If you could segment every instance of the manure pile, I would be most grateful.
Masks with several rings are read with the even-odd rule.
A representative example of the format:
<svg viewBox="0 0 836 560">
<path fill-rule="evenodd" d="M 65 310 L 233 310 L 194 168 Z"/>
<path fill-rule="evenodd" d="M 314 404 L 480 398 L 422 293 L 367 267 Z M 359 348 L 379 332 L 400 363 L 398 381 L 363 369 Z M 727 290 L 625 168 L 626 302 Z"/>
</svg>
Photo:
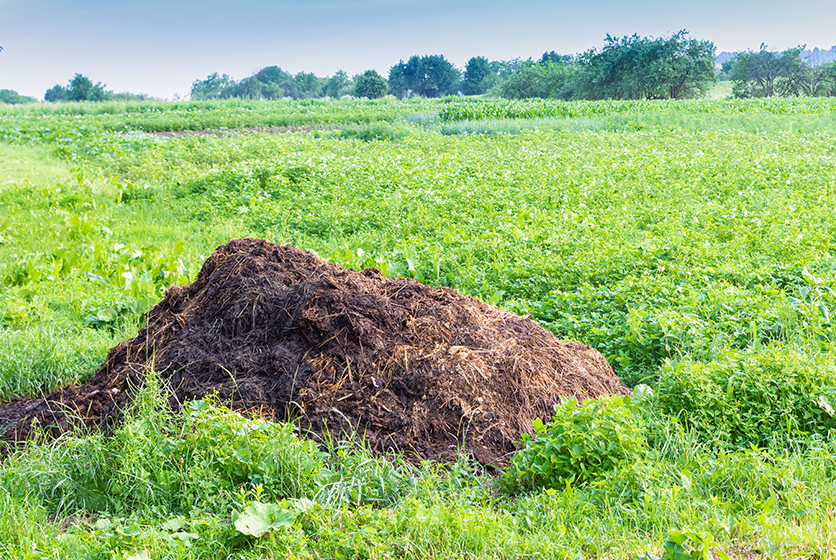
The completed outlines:
<svg viewBox="0 0 836 560">
<path fill-rule="evenodd" d="M 291 246 L 280 246 L 258 239 L 238 239 L 219 247 L 203 266 L 194 284 L 169 288 L 163 301 L 147 314 L 147 324 L 135 338 L 120 343 L 110 351 L 105 363 L 89 381 L 36 399 L 17 399 L 0 406 L 0 429 L 5 440 L 26 438 L 34 418 L 55 434 L 67 429 L 67 411 L 80 416 L 86 424 L 102 428 L 112 425 L 151 367 L 170 385 L 179 403 L 215 392 L 235 409 L 256 409 L 276 420 L 294 419 L 308 435 L 352 433 L 362 434 L 373 451 L 381 453 L 394 449 L 427 459 L 451 460 L 461 448 L 485 464 L 503 464 L 524 431 L 531 431 L 533 418 L 550 418 L 552 406 L 562 396 L 596 397 L 604 394 L 627 393 L 601 354 L 586 345 L 559 340 L 531 320 L 485 304 L 447 288 L 429 287 L 411 279 L 383 277 L 378 270 L 351 271 Z"/>
</svg>

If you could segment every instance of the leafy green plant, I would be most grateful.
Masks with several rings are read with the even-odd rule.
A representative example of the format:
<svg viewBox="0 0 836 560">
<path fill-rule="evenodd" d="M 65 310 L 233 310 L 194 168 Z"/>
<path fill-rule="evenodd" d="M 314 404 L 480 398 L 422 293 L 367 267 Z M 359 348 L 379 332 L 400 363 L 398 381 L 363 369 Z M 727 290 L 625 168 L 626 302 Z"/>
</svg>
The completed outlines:
<svg viewBox="0 0 836 560">
<path fill-rule="evenodd" d="M 129 302 L 112 302 L 95 310 L 93 314 L 85 316 L 82 320 L 85 325 L 97 328 L 105 328 L 114 329 L 119 322 L 130 321 L 136 321 L 154 306 L 154 301 L 147 298 L 142 299 Z"/>
<path fill-rule="evenodd" d="M 561 488 L 568 485 L 587 483 L 598 479 L 611 472 L 641 459 L 648 449 L 643 432 L 643 421 L 631 405 L 629 397 L 611 396 L 587 402 L 581 405 L 574 398 L 555 406 L 552 420 L 545 424 L 539 419 L 534 420 L 534 434 L 523 434 L 521 442 L 524 448 L 512 457 L 510 468 L 503 477 L 503 485 L 510 492 L 533 488 Z"/>
<path fill-rule="evenodd" d="M 671 529 L 663 546 L 664 550 L 662 556 L 658 557 L 648 552 L 638 555 L 637 560 L 712 560 L 715 554 L 721 560 L 728 560 L 728 555 L 723 551 L 717 548 L 717 544 L 712 534 L 705 532 L 701 532 L 691 529 L 682 530 Z"/>
<path fill-rule="evenodd" d="M 282 504 L 266 503 L 252 501 L 242 511 L 233 513 L 233 523 L 236 530 L 242 534 L 255 537 L 260 537 L 270 532 L 292 524 L 296 516 L 296 512 L 291 509 L 282 507 Z"/>
<path fill-rule="evenodd" d="M 836 402 L 835 378 L 831 368 L 827 364 L 814 365 L 807 362 L 802 354 L 772 347 L 757 353 L 727 351 L 723 361 L 700 363 L 689 360 L 668 363 L 660 369 L 658 383 L 655 390 L 655 403 L 662 412 L 679 417 L 687 428 L 694 430 L 705 440 L 723 446 L 740 449 L 753 445 L 765 445 L 774 440 L 792 439 L 811 434 L 827 436 L 836 428 L 834 409 Z"/>
</svg>

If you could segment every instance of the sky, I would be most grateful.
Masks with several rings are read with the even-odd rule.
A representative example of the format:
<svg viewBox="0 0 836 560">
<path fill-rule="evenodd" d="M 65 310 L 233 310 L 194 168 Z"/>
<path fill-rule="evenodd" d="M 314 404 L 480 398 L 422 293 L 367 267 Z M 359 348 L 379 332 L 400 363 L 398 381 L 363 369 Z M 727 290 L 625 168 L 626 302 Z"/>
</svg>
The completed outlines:
<svg viewBox="0 0 836 560">
<path fill-rule="evenodd" d="M 763 42 L 776 51 L 800 45 L 827 49 L 836 44 L 836 1 L 810 0 L 797 4 L 771 0 L 745 2 L 734 0 L 669 1 L 595 0 L 578 1 L 504 0 L 343 0 L 273 1 L 261 0 L 0 0 L 0 87 L 42 99 L 45 91 L 55 84 L 65 85 L 78 72 L 116 92 L 142 93 L 165 99 L 188 96 L 192 82 L 216 72 L 241 80 L 266 66 L 276 65 L 293 74 L 304 71 L 327 77 L 342 69 L 352 76 L 372 68 L 387 77 L 389 68 L 412 55 L 442 54 L 461 69 L 472 56 L 485 56 L 492 60 L 539 58 L 547 50 L 569 55 L 601 47 L 607 34 L 663 37 L 686 28 L 694 38 L 712 41 L 719 51 L 757 50 Z"/>
</svg>

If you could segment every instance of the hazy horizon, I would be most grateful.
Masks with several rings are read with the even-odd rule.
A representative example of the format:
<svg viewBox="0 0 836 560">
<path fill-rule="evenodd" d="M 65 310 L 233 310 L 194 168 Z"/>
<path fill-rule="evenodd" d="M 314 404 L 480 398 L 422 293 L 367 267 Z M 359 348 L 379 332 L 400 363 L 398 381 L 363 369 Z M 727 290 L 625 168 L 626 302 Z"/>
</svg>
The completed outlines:
<svg viewBox="0 0 836 560">
<path fill-rule="evenodd" d="M 788 11 L 785 4 L 773 0 L 757 4 L 711 0 L 700 4 L 681 5 L 655 0 L 647 2 L 618 2 L 603 0 L 582 4 L 564 2 L 522 1 L 512 6 L 495 0 L 451 2 L 428 0 L 423 2 L 364 0 L 341 2 L 317 0 L 302 3 L 255 0 L 236 2 L 221 0 L 167 2 L 152 0 L 137 4 L 99 0 L 0 0 L 0 87 L 42 99 L 46 89 L 56 84 L 64 85 L 78 72 L 116 92 L 144 93 L 159 98 L 187 97 L 193 81 L 215 72 L 228 74 L 238 80 L 272 64 L 294 74 L 303 71 L 327 77 L 342 69 L 351 75 L 373 68 L 386 77 L 389 67 L 412 55 L 441 54 L 461 68 L 471 56 L 485 56 L 493 60 L 538 58 L 546 51 L 573 54 L 602 46 L 605 35 L 664 36 L 686 28 L 694 38 L 713 41 L 718 52 L 757 49 L 763 42 L 776 51 L 804 44 L 809 48 L 830 49 L 836 42 L 836 4 L 817 0 L 804 4 L 804 10 Z"/>
</svg>

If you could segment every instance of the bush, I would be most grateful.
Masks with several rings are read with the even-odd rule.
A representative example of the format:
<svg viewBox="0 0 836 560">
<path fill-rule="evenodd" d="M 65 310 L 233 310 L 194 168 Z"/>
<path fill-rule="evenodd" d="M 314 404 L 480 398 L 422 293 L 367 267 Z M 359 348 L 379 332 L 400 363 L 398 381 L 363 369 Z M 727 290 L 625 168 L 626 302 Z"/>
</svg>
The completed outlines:
<svg viewBox="0 0 836 560">
<path fill-rule="evenodd" d="M 610 472 L 637 461 L 647 453 L 647 444 L 644 434 L 644 422 L 632 405 L 630 397 L 608 396 L 581 405 L 573 398 L 562 404 L 555 405 L 552 422 L 545 424 L 538 418 L 534 422 L 535 435 L 523 434 L 521 442 L 525 447 L 511 458 L 511 467 L 503 478 L 503 485 L 510 492 L 534 488 L 555 488 L 578 482 L 585 483 L 601 478 Z"/>
<path fill-rule="evenodd" d="M 660 370 L 656 394 L 656 404 L 662 412 L 680 417 L 686 427 L 696 432 L 700 438 L 734 449 L 766 444 L 772 439 L 814 434 L 825 435 L 836 427 L 833 408 L 836 403 L 836 378 L 826 365 L 815 364 L 799 353 L 779 348 L 763 350 L 759 353 L 729 351 L 721 362 L 699 363 L 687 360 L 677 363 L 668 362 Z"/>
</svg>

